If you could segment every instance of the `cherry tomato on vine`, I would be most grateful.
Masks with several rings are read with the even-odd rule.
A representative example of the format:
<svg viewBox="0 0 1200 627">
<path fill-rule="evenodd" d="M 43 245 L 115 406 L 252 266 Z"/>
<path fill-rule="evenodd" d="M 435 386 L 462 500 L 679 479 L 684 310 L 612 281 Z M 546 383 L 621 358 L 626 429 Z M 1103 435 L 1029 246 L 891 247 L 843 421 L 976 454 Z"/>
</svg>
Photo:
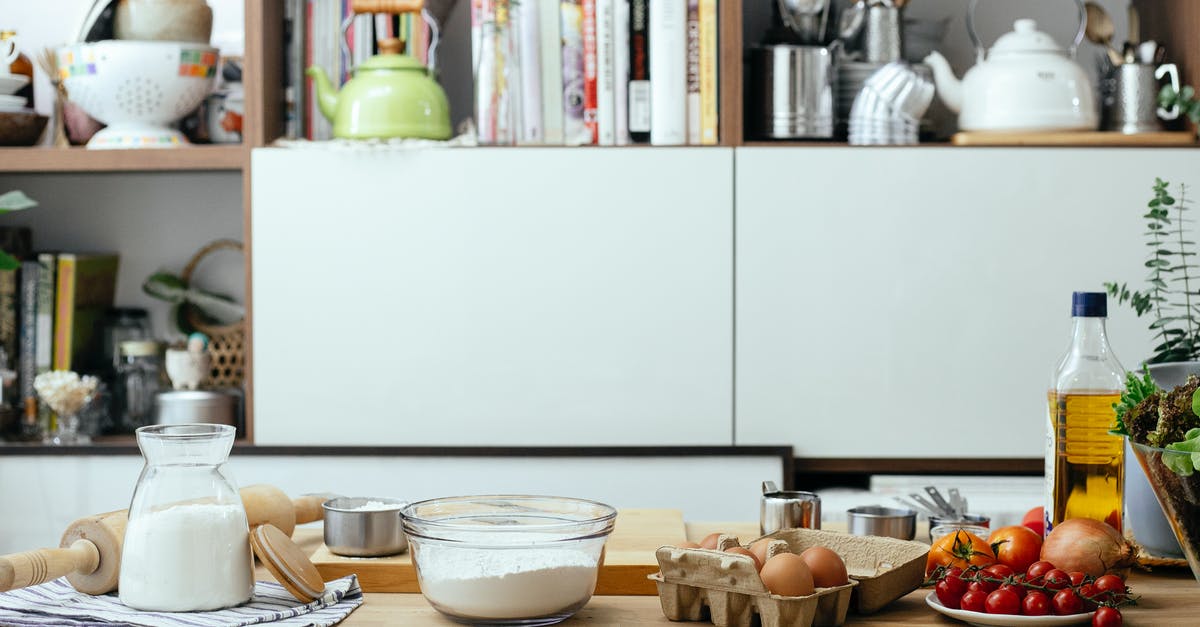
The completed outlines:
<svg viewBox="0 0 1200 627">
<path fill-rule="evenodd" d="M 969 590 L 962 597 L 960 601 L 960 609 L 968 611 L 981 612 L 985 612 L 985 603 L 988 595 L 985 592 Z"/>
<path fill-rule="evenodd" d="M 959 609 L 962 596 L 962 592 L 956 593 L 951 589 L 952 585 L 949 578 L 939 581 L 935 586 L 935 592 L 939 601 L 944 606 L 953 609 Z"/>
<path fill-rule="evenodd" d="M 1117 575 L 1108 574 L 1100 577 L 1093 583 L 1097 595 L 1102 599 L 1110 599 L 1114 601 L 1119 602 L 1124 600 L 1127 592 L 1125 582 Z"/>
<path fill-rule="evenodd" d="M 1022 600 L 1022 614 L 1030 616 L 1042 616 L 1050 614 L 1050 599 L 1045 593 L 1038 590 L 1030 590 Z"/>
<path fill-rule="evenodd" d="M 982 572 L 986 576 L 1002 580 L 1014 575 L 1015 573 L 1014 569 L 1007 565 L 1002 563 L 997 563 L 984 568 Z"/>
<path fill-rule="evenodd" d="M 1051 603 L 1055 615 L 1069 615 L 1081 613 L 1083 610 L 1083 601 L 1074 590 L 1068 589 L 1064 589 L 1058 591 L 1054 596 Z"/>
<path fill-rule="evenodd" d="M 1027 589 L 1022 585 L 1018 583 L 1005 583 L 1000 585 L 999 590 L 1007 590 L 1016 595 L 1018 599 L 1023 598 L 1027 592 Z"/>
<path fill-rule="evenodd" d="M 999 588 L 999 583 L 990 581 L 971 581 L 967 587 L 968 591 L 974 591 L 981 592 L 985 594 L 989 594 Z"/>
<path fill-rule="evenodd" d="M 1086 578 L 1086 574 L 1082 572 L 1077 571 L 1073 571 L 1067 574 L 1069 578 L 1071 587 L 1076 587 L 1081 586 L 1084 582 Z"/>
<path fill-rule="evenodd" d="M 1060 590 L 1070 586 L 1070 579 L 1067 573 L 1056 568 L 1044 574 L 1044 585 L 1048 588 L 1054 590 Z"/>
<path fill-rule="evenodd" d="M 960 597 L 967 589 L 967 582 L 960 577 L 963 573 L 962 569 L 953 566 L 945 571 L 942 581 L 946 582 L 950 590 Z"/>
<path fill-rule="evenodd" d="M 998 589 L 988 595 L 985 601 L 985 609 L 987 613 L 994 614 L 1019 614 L 1021 606 L 1020 598 L 1010 590 Z"/>
<path fill-rule="evenodd" d="M 1092 627 L 1121 627 L 1123 624 L 1123 619 L 1120 611 L 1112 607 L 1100 607 L 1092 618 Z"/>
<path fill-rule="evenodd" d="M 1097 603 L 1094 599 L 1098 599 L 1098 594 L 1095 588 L 1094 584 L 1089 583 L 1078 587 L 1078 594 L 1083 598 L 1083 603 L 1084 611 L 1094 611 L 1097 607 Z"/>
<path fill-rule="evenodd" d="M 1030 565 L 1026 572 L 1026 580 L 1032 584 L 1040 585 L 1046 573 L 1055 569 L 1054 565 L 1047 561 L 1037 561 Z"/>
</svg>

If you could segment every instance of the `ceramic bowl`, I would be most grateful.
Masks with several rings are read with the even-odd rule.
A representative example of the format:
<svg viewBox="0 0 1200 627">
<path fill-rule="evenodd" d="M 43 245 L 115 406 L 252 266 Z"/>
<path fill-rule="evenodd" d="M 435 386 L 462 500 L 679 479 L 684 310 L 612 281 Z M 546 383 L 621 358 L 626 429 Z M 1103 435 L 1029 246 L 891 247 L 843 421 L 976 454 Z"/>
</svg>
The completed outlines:
<svg viewBox="0 0 1200 627">
<path fill-rule="evenodd" d="M 115 39 L 145 41 L 163 41 L 208 43 L 211 36 L 213 20 L 212 10 L 204 0 L 118 0 L 114 21 Z"/>
<path fill-rule="evenodd" d="M 28 110 L 24 111 L 0 111 L 0 146 L 32 146 L 37 144 L 48 122 L 48 118 L 33 111 Z"/>
<path fill-rule="evenodd" d="M 30 82 L 27 76 L 19 74 L 5 74 L 0 76 L 0 95 L 12 95 L 24 87 Z"/>
</svg>

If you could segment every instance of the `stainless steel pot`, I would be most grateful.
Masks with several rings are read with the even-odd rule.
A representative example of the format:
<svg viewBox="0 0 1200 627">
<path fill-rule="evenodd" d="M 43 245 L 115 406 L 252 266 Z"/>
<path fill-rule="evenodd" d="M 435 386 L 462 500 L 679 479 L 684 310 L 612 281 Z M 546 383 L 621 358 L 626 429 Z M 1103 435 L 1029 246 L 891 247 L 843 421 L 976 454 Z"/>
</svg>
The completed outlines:
<svg viewBox="0 0 1200 627">
<path fill-rule="evenodd" d="M 825 139 L 833 137 L 835 114 L 836 73 L 835 68 L 838 44 L 830 46 L 767 45 L 752 48 L 750 65 L 751 73 L 751 102 L 748 115 L 748 124 L 754 136 L 771 139 L 789 139 L 804 138 Z"/>
<path fill-rule="evenodd" d="M 865 535 L 882 536 L 905 540 L 913 540 L 916 532 L 916 511 L 909 509 L 891 508 L 879 506 L 863 506 L 847 509 L 848 527 L 849 532 L 854 535 Z"/>
<path fill-rule="evenodd" d="M 155 424 L 165 425 L 199 423 L 219 424 L 237 426 L 237 412 L 238 399 L 233 393 L 217 390 L 174 390 L 158 394 L 155 398 Z"/>
<path fill-rule="evenodd" d="M 324 502 L 324 542 L 331 552 L 339 555 L 359 557 L 374 557 L 398 554 L 408 550 L 408 541 L 402 530 L 400 510 L 409 503 L 398 499 L 353 497 L 337 497 Z M 389 505 L 386 509 L 364 509 L 375 502 Z"/>
</svg>

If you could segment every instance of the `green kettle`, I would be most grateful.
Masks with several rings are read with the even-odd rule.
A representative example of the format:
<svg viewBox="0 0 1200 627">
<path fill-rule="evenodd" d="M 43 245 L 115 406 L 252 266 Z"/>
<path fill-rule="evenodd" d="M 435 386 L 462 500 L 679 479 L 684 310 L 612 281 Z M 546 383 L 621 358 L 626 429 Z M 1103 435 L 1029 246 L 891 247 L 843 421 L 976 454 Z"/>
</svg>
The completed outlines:
<svg viewBox="0 0 1200 627">
<path fill-rule="evenodd" d="M 340 92 L 336 91 L 322 67 L 312 65 L 305 73 L 314 80 L 318 105 L 322 114 L 332 122 L 334 137 L 351 139 L 388 138 L 419 138 L 435 140 L 448 140 L 452 134 L 447 96 L 430 71 L 414 57 L 401 54 L 402 44 L 399 39 L 385 39 L 378 42 L 380 53 L 353 69 L 353 77 L 345 83 Z"/>
</svg>

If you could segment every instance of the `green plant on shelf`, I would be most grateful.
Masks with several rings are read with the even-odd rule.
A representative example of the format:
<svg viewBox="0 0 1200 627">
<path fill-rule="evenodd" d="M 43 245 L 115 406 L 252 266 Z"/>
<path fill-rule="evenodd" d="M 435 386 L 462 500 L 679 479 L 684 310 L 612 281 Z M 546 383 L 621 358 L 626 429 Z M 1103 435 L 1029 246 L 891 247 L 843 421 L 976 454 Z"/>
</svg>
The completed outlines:
<svg viewBox="0 0 1200 627">
<path fill-rule="evenodd" d="M 37 202 L 33 200 L 20 191 L 11 191 L 0 195 L 0 216 L 14 211 L 18 211 L 31 208 L 37 206 Z M 0 270 L 16 270 L 20 265 L 19 260 L 1 249 L 0 251 Z"/>
<path fill-rule="evenodd" d="M 1200 134 L 1200 100 L 1196 96 L 1196 90 L 1191 86 L 1184 86 L 1177 92 L 1170 84 L 1162 88 L 1159 94 L 1159 104 L 1163 109 L 1170 110 L 1175 106 L 1179 107 L 1180 114 L 1187 117 L 1193 124 L 1198 134 Z"/>
<path fill-rule="evenodd" d="M 1157 342 L 1149 363 L 1192 361 L 1200 357 L 1200 273 L 1196 264 L 1196 244 L 1187 233 L 1189 203 L 1186 185 L 1180 185 L 1178 199 L 1171 195 L 1168 182 L 1156 178 L 1153 188 L 1153 198 L 1147 203 L 1145 243 L 1149 250 L 1144 266 L 1149 271 L 1146 289 L 1139 291 L 1130 291 L 1126 283 L 1110 282 L 1104 284 L 1107 293 L 1121 304 L 1128 303 L 1139 317 L 1149 313 L 1154 317 L 1149 327 L 1153 332 Z"/>
</svg>

